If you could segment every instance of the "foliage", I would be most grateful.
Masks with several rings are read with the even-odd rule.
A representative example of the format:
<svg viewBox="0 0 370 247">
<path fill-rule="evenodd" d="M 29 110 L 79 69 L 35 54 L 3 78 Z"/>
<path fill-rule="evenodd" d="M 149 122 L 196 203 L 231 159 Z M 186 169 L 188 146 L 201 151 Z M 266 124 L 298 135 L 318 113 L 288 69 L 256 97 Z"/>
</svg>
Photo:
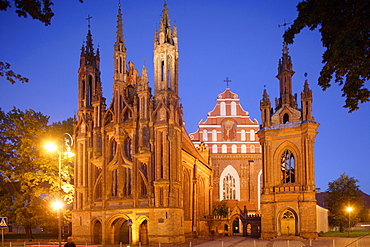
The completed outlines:
<svg viewBox="0 0 370 247">
<path fill-rule="evenodd" d="M 57 154 L 51 155 L 47 153 L 42 146 L 45 140 L 53 136 L 52 131 L 58 127 L 47 126 L 49 117 L 37 112 L 30 110 L 21 111 L 15 108 L 6 114 L 0 108 L 0 193 L 2 210 L 3 216 L 7 216 L 10 222 L 15 225 L 24 227 L 29 238 L 32 238 L 32 234 L 31 229 L 37 227 L 51 228 L 56 225 L 57 216 L 57 212 L 51 208 L 51 202 L 60 195 L 58 187 L 59 183 L 58 160 Z M 63 190 L 65 184 L 70 189 L 72 178 L 72 165 L 70 163 L 62 166 Z M 69 201 L 73 190 L 69 189 L 61 194 Z"/>
<path fill-rule="evenodd" d="M 326 233 L 320 232 L 319 235 L 321 237 L 347 237 L 348 235 L 348 233 L 346 232 L 335 231 L 331 231 L 329 232 L 324 232 Z M 366 230 L 362 231 L 351 231 L 350 237 L 358 237 L 370 235 L 370 231 Z"/>
<path fill-rule="evenodd" d="M 370 78 L 370 1 L 366 0 L 333 0 L 329 1 L 315 0 L 307 0 L 301 2 L 296 6 L 299 13 L 292 26 L 284 33 L 284 38 L 287 43 L 293 43 L 296 34 L 300 33 L 303 28 L 307 27 L 311 30 L 319 28 L 323 45 L 326 49 L 323 55 L 323 61 L 324 65 L 321 71 L 318 83 L 324 91 L 331 86 L 330 81 L 335 75 L 335 82 L 342 86 L 343 97 L 345 97 L 345 108 L 349 108 L 349 112 L 359 109 L 359 103 L 370 102 L 370 90 L 364 86 Z"/>
<path fill-rule="evenodd" d="M 222 201 L 214 205 L 213 206 L 212 216 L 220 216 L 224 218 L 226 218 L 228 215 L 228 208 L 226 202 L 227 201 Z"/>
<path fill-rule="evenodd" d="M 363 206 L 362 194 L 360 190 L 358 185 L 355 184 L 359 181 L 354 178 L 355 177 L 350 177 L 344 173 L 338 179 L 328 183 L 328 188 L 326 192 L 328 193 L 328 197 L 324 198 L 325 203 L 330 211 L 331 215 L 329 217 L 329 224 L 333 226 L 338 226 L 341 232 L 344 231 L 344 227 L 348 227 L 349 221 L 349 214 L 346 209 L 350 206 L 353 209 L 350 213 L 350 222 L 353 227 L 358 221 L 358 216 Z"/>
<path fill-rule="evenodd" d="M 54 15 L 53 10 L 52 12 L 51 6 L 55 4 L 50 0 L 13 0 L 14 4 L 15 10 L 19 17 L 25 17 L 25 19 L 28 15 L 35 19 L 39 20 L 46 25 L 50 25 L 51 23 L 51 19 Z M 0 0 L 0 10 L 7 10 L 11 5 L 9 0 Z M 83 0 L 78 1 L 83 2 Z"/>
<path fill-rule="evenodd" d="M 23 83 L 27 83 L 28 81 L 28 79 L 24 77 L 23 77 L 19 74 L 15 74 L 13 70 L 10 69 L 11 65 L 8 63 L 0 62 L 0 77 L 6 77 L 6 81 L 7 80 L 11 82 L 11 84 L 15 84 L 16 80 Z"/>
</svg>

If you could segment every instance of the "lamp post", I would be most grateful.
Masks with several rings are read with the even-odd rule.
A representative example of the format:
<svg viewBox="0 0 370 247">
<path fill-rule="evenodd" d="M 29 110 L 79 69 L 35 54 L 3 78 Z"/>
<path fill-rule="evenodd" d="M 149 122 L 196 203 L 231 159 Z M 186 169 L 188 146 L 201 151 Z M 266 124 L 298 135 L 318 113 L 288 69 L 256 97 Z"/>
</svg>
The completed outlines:
<svg viewBox="0 0 370 247">
<path fill-rule="evenodd" d="M 348 238 L 350 235 L 350 212 L 354 209 L 352 207 L 348 206 L 346 210 L 347 210 L 348 214 Z"/>
<path fill-rule="evenodd" d="M 64 155 L 70 158 L 75 154 L 71 152 L 71 147 L 73 144 L 73 139 L 71 135 L 67 133 L 64 133 L 63 140 L 63 145 L 59 146 L 57 146 L 53 143 L 49 143 L 45 146 L 48 151 L 52 152 L 56 150 L 58 151 L 58 179 L 59 177 L 58 186 L 58 199 L 55 203 L 54 201 L 53 207 L 58 211 L 58 247 L 61 247 L 62 231 L 62 209 L 64 205 L 61 193 L 61 181 L 62 183 L 61 171 L 62 155 Z"/>
</svg>

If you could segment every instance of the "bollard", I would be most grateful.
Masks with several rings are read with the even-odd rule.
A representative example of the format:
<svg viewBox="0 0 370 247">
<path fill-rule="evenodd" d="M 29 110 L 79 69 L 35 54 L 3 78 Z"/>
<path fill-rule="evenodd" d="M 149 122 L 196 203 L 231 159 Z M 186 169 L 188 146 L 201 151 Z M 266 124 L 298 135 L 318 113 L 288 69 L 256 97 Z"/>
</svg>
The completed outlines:
<svg viewBox="0 0 370 247">
<path fill-rule="evenodd" d="M 161 247 L 161 243 L 159 241 L 159 247 Z"/>
<path fill-rule="evenodd" d="M 139 247 L 141 247 L 141 242 L 139 242 Z"/>
<path fill-rule="evenodd" d="M 26 242 L 24 242 L 24 247 L 26 247 Z"/>
<path fill-rule="evenodd" d="M 38 242 L 38 247 L 40 247 L 40 242 Z"/>
<path fill-rule="evenodd" d="M 333 247 L 335 247 L 335 240 L 333 238 Z"/>
<path fill-rule="evenodd" d="M 120 247 L 122 247 L 122 242 L 120 242 Z"/>
<path fill-rule="evenodd" d="M 224 244 L 222 240 L 221 245 L 223 247 L 224 247 Z"/>
<path fill-rule="evenodd" d="M 256 241 L 254 239 L 254 247 L 256 247 Z"/>
<path fill-rule="evenodd" d="M 10 242 L 10 247 L 12 247 L 12 242 Z"/>
<path fill-rule="evenodd" d="M 190 242 L 189 245 L 189 247 L 192 247 L 192 242 Z"/>
<path fill-rule="evenodd" d="M 290 243 L 288 239 L 287 242 L 287 246 L 290 247 Z"/>
</svg>

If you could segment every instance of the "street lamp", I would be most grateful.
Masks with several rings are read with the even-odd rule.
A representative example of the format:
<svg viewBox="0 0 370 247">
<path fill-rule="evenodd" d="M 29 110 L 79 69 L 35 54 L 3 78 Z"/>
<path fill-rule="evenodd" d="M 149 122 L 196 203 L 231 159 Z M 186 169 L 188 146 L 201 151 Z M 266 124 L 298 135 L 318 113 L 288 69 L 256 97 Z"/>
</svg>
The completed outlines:
<svg viewBox="0 0 370 247">
<path fill-rule="evenodd" d="M 352 207 L 348 206 L 346 210 L 347 210 L 348 214 L 348 238 L 350 235 L 350 212 L 354 209 Z"/>
<path fill-rule="evenodd" d="M 74 156 L 74 152 L 71 152 L 71 147 L 73 144 L 73 139 L 71 135 L 67 133 L 64 133 L 63 138 L 63 145 L 59 146 L 58 146 L 53 143 L 47 143 L 45 146 L 46 149 L 51 152 L 58 150 L 58 175 L 59 179 L 58 184 L 58 199 L 55 203 L 54 201 L 53 207 L 57 210 L 58 210 L 58 246 L 61 247 L 62 229 L 62 214 L 61 216 L 63 204 L 64 205 L 61 193 L 61 181 L 62 183 L 61 170 L 62 157 L 63 155 L 69 158 L 70 158 Z"/>
</svg>

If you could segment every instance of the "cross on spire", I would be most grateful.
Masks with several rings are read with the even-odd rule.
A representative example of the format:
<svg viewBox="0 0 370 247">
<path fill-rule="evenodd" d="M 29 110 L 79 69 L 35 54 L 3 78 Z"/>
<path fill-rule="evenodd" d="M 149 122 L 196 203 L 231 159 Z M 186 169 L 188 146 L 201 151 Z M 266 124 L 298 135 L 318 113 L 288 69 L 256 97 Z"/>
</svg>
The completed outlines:
<svg viewBox="0 0 370 247">
<path fill-rule="evenodd" d="M 93 17 L 89 15 L 88 16 L 86 19 L 88 22 L 88 28 L 90 28 L 90 19 Z"/>
<path fill-rule="evenodd" d="M 230 82 L 232 81 L 228 79 L 230 78 L 226 77 L 227 78 L 223 81 L 226 82 L 227 89 L 228 87 L 229 89 L 229 82 Z"/>
<path fill-rule="evenodd" d="M 284 26 L 284 32 L 286 30 L 286 26 L 290 24 L 291 24 L 291 22 L 289 23 L 288 24 L 284 18 L 284 23 L 283 24 L 279 24 L 278 27 L 280 27 Z"/>
</svg>

